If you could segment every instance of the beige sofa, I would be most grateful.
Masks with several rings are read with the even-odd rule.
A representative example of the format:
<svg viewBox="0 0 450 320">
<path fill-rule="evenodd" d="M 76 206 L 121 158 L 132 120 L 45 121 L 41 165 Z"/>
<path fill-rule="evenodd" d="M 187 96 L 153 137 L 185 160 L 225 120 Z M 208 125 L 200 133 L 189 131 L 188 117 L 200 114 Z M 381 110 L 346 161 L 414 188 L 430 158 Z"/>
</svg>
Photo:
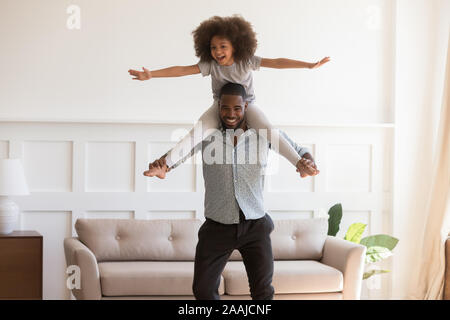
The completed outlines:
<svg viewBox="0 0 450 320">
<path fill-rule="evenodd" d="M 78 299 L 194 299 L 192 289 L 195 249 L 197 241 L 197 232 L 203 221 L 197 220 L 163 220 L 77 219 L 75 226 L 78 237 L 64 239 L 64 246 L 67 266 L 74 265 L 79 266 L 81 275 L 81 289 L 72 289 L 73 295 Z M 273 284 L 275 291 L 274 299 L 359 299 L 360 295 L 366 247 L 338 238 L 327 235 L 327 218 L 316 219 L 274 220 L 275 229 L 271 234 L 274 259 L 274 269 Z M 222 299 L 251 299 L 246 272 L 239 252 L 235 249 L 222 274 L 219 292 Z"/>
</svg>

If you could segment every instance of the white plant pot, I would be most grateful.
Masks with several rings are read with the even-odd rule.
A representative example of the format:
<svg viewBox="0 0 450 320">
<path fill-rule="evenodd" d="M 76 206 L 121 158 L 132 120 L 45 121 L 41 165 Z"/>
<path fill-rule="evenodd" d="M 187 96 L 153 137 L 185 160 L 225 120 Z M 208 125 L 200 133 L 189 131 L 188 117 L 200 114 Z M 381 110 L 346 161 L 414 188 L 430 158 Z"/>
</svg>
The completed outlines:
<svg viewBox="0 0 450 320">
<path fill-rule="evenodd" d="M 11 200 L 5 196 L 0 196 L 0 234 L 8 234 L 12 232 L 16 226 L 18 220 L 19 212 L 19 207 Z"/>
</svg>

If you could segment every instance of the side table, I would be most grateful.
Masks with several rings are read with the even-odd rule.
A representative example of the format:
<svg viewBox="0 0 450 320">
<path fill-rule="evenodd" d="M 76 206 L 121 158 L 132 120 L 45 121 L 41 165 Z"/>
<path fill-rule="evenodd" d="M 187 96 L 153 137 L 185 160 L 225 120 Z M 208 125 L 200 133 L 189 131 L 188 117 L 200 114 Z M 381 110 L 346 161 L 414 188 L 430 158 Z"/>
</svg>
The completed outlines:
<svg viewBox="0 0 450 320">
<path fill-rule="evenodd" d="M 0 235 L 0 299 L 42 299 L 43 285 L 43 236 L 35 231 L 13 231 L 12 233 L 4 235 Z"/>
</svg>

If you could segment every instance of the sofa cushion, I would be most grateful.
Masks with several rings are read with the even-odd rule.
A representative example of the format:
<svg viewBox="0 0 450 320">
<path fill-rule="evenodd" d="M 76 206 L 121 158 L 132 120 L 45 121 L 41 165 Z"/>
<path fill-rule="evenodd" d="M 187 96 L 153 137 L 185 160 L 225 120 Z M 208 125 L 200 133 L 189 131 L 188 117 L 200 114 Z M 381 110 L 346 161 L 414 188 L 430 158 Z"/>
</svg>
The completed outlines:
<svg viewBox="0 0 450 320">
<path fill-rule="evenodd" d="M 85 244 L 94 254 L 98 261 L 153 260 L 166 260 L 193 261 L 195 256 L 195 250 L 198 239 L 197 233 L 202 221 L 190 219 L 158 220 L 110 219 L 80 219 L 75 222 L 75 227 L 79 240 Z"/>
<path fill-rule="evenodd" d="M 103 296 L 122 296 L 157 295 L 193 295 L 192 287 L 194 270 L 194 262 L 170 261 L 131 261 L 129 262 L 103 262 L 99 263 L 99 268 L 102 293 Z M 219 288 L 219 294 L 224 294 L 224 280 L 222 276 Z"/>
<path fill-rule="evenodd" d="M 316 261 L 310 260 L 293 261 L 285 260 L 283 261 L 274 261 L 274 272 L 272 284 L 276 294 L 314 293 L 335 292 L 339 292 L 343 290 L 343 275 L 339 270 Z M 245 267 L 242 261 L 229 261 L 225 267 L 223 274 L 225 281 L 225 293 L 231 295 L 246 295 L 250 294 L 248 279 Z"/>
<path fill-rule="evenodd" d="M 299 259 L 310 260 L 320 260 L 322 257 L 323 246 L 327 237 L 328 227 L 328 218 L 315 218 L 313 219 L 300 219 L 278 220 L 274 220 L 275 229 L 271 234 L 271 238 L 273 250 L 273 255 L 275 260 L 295 260 Z"/>
<path fill-rule="evenodd" d="M 312 219 L 295 219 L 281 220 L 273 219 L 274 225 L 274 229 L 271 235 L 273 254 L 275 260 L 294 260 L 298 259 L 309 260 L 320 260 L 322 257 L 323 248 L 328 232 L 328 218 L 314 218 Z M 229 260 L 243 260 L 238 250 L 234 250 Z"/>
<path fill-rule="evenodd" d="M 150 260 L 154 261 L 163 260 L 193 261 L 195 257 L 195 250 L 198 239 L 198 231 L 203 221 L 191 219 L 167 220 L 101 219 L 77 219 L 75 227 L 80 241 L 92 250 L 98 261 Z M 297 219 L 281 220 L 273 219 L 275 227 L 271 235 L 274 260 L 292 260 L 296 259 L 313 260 L 320 260 L 328 229 L 328 220 L 324 218 L 315 218 L 313 219 Z M 240 254 L 236 249 L 231 256 L 229 260 L 243 260 Z"/>
</svg>

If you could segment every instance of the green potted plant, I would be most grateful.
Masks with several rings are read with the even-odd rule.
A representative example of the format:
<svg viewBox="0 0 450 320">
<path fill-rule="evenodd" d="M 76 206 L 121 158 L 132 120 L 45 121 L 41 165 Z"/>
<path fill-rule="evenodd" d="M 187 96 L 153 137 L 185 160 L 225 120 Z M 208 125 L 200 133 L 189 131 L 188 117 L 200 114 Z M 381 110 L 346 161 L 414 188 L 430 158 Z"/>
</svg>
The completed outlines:
<svg viewBox="0 0 450 320">
<path fill-rule="evenodd" d="M 371 264 L 387 258 L 392 255 L 392 251 L 395 247 L 399 240 L 388 235 L 382 234 L 372 235 L 361 239 L 363 233 L 366 227 L 366 224 L 360 223 L 352 223 L 349 227 L 345 235 L 344 239 L 355 243 L 361 244 L 367 247 L 365 261 L 366 264 Z M 342 217 L 342 205 L 339 203 L 330 208 L 328 215 L 329 216 L 328 223 L 328 235 L 334 236 L 338 233 L 340 224 Z M 363 274 L 363 280 L 368 278 L 376 274 L 386 273 L 390 271 L 388 270 L 371 269 Z"/>
</svg>

